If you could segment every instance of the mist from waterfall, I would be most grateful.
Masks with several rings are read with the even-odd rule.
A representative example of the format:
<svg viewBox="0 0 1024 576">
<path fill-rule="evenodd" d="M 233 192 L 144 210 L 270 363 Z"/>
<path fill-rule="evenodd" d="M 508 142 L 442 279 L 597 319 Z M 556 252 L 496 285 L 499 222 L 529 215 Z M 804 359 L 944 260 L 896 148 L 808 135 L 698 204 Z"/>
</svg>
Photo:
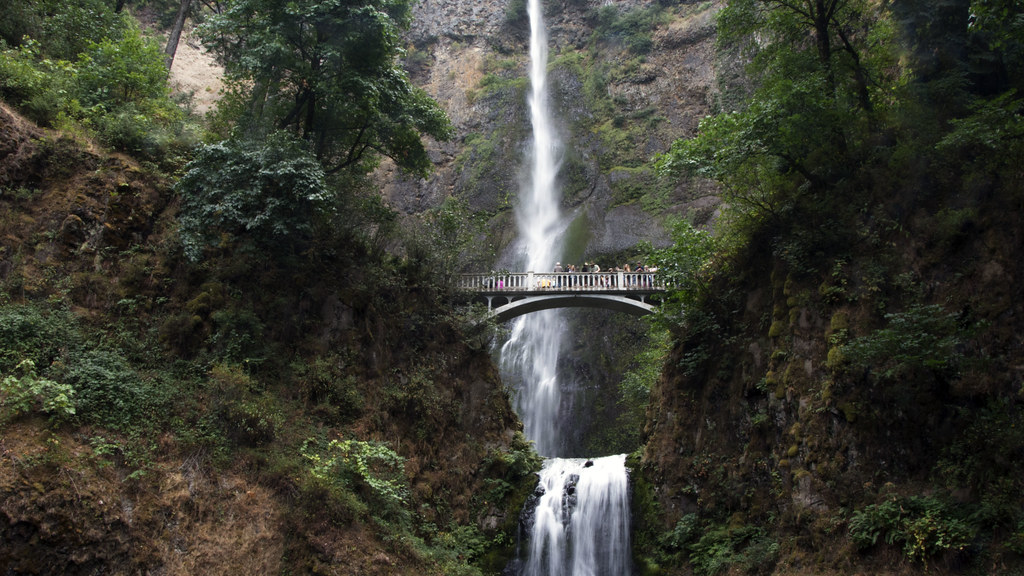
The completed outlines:
<svg viewBox="0 0 1024 576">
<path fill-rule="evenodd" d="M 569 423 L 563 423 L 561 388 L 558 377 L 559 358 L 567 321 L 558 309 L 529 313 L 514 321 L 508 341 L 502 346 L 500 360 L 503 379 L 515 382 L 517 412 L 523 421 L 527 438 L 534 442 L 537 452 L 547 458 L 532 500 L 523 514 L 523 548 L 508 572 L 528 576 L 625 576 L 631 573 L 628 473 L 623 455 L 590 460 L 555 458 L 563 453 Z M 525 267 L 525 271 L 550 272 L 563 249 L 562 240 L 566 225 L 560 213 L 560 191 L 556 185 L 562 151 L 550 112 L 547 81 L 548 51 L 541 0 L 529 0 L 528 7 L 531 28 L 530 55 L 531 92 L 528 98 L 533 134 L 529 152 L 529 181 L 522 186 L 516 212 L 519 234 L 513 265 Z"/>
</svg>

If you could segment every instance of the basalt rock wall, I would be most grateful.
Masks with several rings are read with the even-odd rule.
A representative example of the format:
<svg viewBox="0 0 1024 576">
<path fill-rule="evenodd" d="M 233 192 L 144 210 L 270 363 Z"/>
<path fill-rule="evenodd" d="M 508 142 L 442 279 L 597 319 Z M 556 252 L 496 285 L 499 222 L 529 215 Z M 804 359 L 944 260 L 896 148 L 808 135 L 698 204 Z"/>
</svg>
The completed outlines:
<svg viewBox="0 0 1024 576">
<path fill-rule="evenodd" d="M 649 169 L 650 159 L 677 138 L 694 132 L 700 120 L 711 112 L 716 100 L 714 18 L 720 3 L 617 2 L 570 0 L 545 4 L 550 47 L 550 84 L 564 146 L 561 169 L 564 213 L 572 220 L 565 259 L 591 259 L 631 248 L 641 240 L 666 241 L 661 222 L 667 213 L 692 212 L 705 222 L 714 212 L 713 188 L 699 181 L 676 185 L 660 181 Z M 529 30 L 524 1 L 424 0 L 415 6 L 415 20 L 408 36 L 407 65 L 415 80 L 443 105 L 457 130 L 453 141 L 429 143 L 436 170 L 428 180 L 408 179 L 385 164 L 380 173 L 388 201 L 403 214 L 414 214 L 435 206 L 451 195 L 468 200 L 472 209 L 488 213 L 498 252 L 514 237 L 513 209 L 522 178 L 522 161 L 529 138 L 529 117 L 526 105 Z M 624 32 L 630 18 L 642 23 Z"/>
</svg>

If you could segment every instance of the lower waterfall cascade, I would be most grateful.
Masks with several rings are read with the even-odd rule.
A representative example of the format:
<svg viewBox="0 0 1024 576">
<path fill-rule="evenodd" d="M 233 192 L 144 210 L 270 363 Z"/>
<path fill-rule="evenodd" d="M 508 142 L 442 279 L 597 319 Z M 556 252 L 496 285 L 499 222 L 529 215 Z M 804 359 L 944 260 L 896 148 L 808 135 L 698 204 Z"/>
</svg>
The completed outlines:
<svg viewBox="0 0 1024 576">
<path fill-rule="evenodd" d="M 540 473 L 540 481 L 531 500 L 535 507 L 528 506 L 521 521 L 524 530 L 530 533 L 527 552 L 519 567 L 518 574 L 525 576 L 571 575 L 575 576 L 628 575 L 631 570 L 628 474 L 625 465 L 625 454 L 588 460 L 582 459 L 548 459 Z"/>
</svg>

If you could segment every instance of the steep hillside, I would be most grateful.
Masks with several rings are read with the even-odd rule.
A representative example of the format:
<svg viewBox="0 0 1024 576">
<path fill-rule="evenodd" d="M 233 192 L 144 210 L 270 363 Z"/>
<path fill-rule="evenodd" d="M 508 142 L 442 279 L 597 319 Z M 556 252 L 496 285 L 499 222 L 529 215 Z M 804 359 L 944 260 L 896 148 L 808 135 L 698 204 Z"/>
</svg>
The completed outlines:
<svg viewBox="0 0 1024 576">
<path fill-rule="evenodd" d="M 719 25 L 720 50 L 750 54 L 748 100 L 705 124 L 696 138 L 677 142 L 659 165 L 669 171 L 705 173 L 722 183 L 726 217 L 718 222 L 717 249 L 681 280 L 669 324 L 676 341 L 648 409 L 647 444 L 637 456 L 637 503 L 646 526 L 637 535 L 639 558 L 649 573 L 868 574 L 1019 574 L 1024 572 L 1024 308 L 1022 304 L 1024 188 L 1019 30 L 1002 18 L 974 21 L 966 2 L 949 9 L 940 32 L 922 26 L 933 17 L 932 7 L 847 11 L 836 17 L 838 29 L 829 32 L 860 59 L 852 61 L 795 39 L 826 35 L 790 3 L 734 3 L 725 8 Z M 889 43 L 872 42 L 864 31 L 880 32 L 893 23 Z M 675 246 L 678 266 L 698 257 L 685 246 Z M 986 41 L 1002 35 L 1008 44 Z M 992 67 L 972 67 L 986 58 Z"/>
<path fill-rule="evenodd" d="M 2 105 L 0 115 L 0 376 L 0 573 L 222 574 L 296 572 L 347 574 L 450 574 L 474 563 L 494 570 L 507 559 L 518 510 L 536 463 L 489 358 L 416 271 L 359 251 L 357 244 L 339 244 L 331 256 L 284 263 L 261 254 L 227 251 L 203 267 L 185 261 L 173 230 L 175 206 L 166 177 L 130 159 L 33 125 Z"/>
</svg>

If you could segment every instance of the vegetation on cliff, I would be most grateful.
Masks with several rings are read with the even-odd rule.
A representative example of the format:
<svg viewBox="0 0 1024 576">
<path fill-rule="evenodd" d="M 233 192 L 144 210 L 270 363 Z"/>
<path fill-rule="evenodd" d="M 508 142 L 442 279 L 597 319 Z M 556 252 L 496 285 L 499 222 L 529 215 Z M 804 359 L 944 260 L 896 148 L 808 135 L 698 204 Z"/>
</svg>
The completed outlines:
<svg viewBox="0 0 1024 576">
<path fill-rule="evenodd" d="M 938 569 L 946 573 L 1018 573 L 1022 568 L 1024 448 L 1021 359 L 1021 218 L 1024 207 L 1021 21 L 1020 4 L 1000 1 L 900 2 L 735 0 L 719 16 L 719 50 L 750 62 L 745 80 L 723 86 L 723 112 L 704 121 L 696 138 L 678 141 L 657 163 L 662 171 L 710 178 L 720 185 L 726 208 L 714 229 L 718 248 L 700 267 L 700 282 L 687 282 L 682 312 L 661 318 L 677 336 L 665 375 L 653 392 L 639 497 L 653 523 L 639 537 L 647 570 L 658 574 L 683 561 L 696 573 L 910 573 Z"/>
<path fill-rule="evenodd" d="M 169 96 L 162 54 L 129 14 L 103 1 L 67 3 L 65 27 L 50 26 L 53 2 L 28 3 L 17 11 L 18 20 L 39 26 L 1 28 L 0 95 L 29 119 L 0 104 L 0 542 L 0 571 L 14 573 L 259 573 L 474 574 L 501 570 L 513 544 L 517 513 L 538 464 L 493 367 L 471 311 L 453 305 L 452 263 L 479 234 L 463 205 L 451 202 L 423 216 L 423 224 L 400 227 L 365 176 L 383 154 L 417 175 L 429 167 L 420 136 L 448 137 L 447 118 L 397 67 L 399 31 L 408 24 L 408 2 L 360 2 L 341 14 L 320 3 L 299 3 L 251 13 L 254 2 L 227 2 L 209 23 L 209 42 L 220 49 L 231 78 L 229 94 L 210 125 L 190 115 Z"/>
</svg>

